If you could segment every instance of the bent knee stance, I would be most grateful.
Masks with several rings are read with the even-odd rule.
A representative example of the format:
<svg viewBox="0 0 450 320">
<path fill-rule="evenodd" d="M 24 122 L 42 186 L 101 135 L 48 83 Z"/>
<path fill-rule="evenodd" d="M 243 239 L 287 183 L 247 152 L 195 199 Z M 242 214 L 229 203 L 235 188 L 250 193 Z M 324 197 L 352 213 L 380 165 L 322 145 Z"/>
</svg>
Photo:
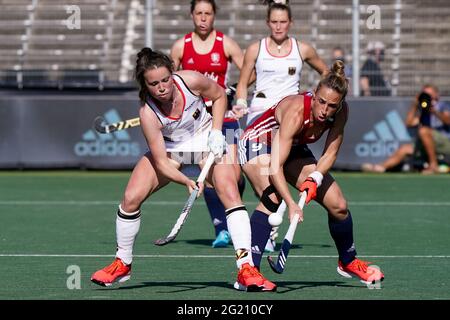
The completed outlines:
<svg viewBox="0 0 450 320">
<path fill-rule="evenodd" d="M 274 186 L 273 185 L 269 185 L 263 192 L 261 197 L 260 200 L 263 205 L 271 212 L 276 212 L 278 209 L 281 203 L 281 201 L 276 201 L 278 202 L 273 201 L 270 197 L 273 193 L 277 198 L 277 200 L 280 198 Z"/>
<path fill-rule="evenodd" d="M 127 212 L 133 212 L 139 210 L 143 201 L 145 200 L 145 196 L 140 195 L 139 193 L 133 190 L 134 191 L 130 191 L 126 190 L 121 205 L 122 209 Z"/>
<path fill-rule="evenodd" d="M 328 214 L 334 218 L 338 220 L 343 220 L 347 218 L 348 214 L 348 209 L 347 202 L 346 200 L 342 198 L 334 203 L 329 209 L 328 207 Z"/>
</svg>

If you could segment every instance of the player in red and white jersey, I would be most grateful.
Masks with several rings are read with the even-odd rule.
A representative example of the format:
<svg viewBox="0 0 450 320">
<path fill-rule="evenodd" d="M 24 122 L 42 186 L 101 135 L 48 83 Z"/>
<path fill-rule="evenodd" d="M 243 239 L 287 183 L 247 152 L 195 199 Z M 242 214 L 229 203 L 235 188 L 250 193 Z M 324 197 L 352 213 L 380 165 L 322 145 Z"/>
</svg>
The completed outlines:
<svg viewBox="0 0 450 320">
<path fill-rule="evenodd" d="M 305 63 L 322 75 L 328 72 L 326 64 L 318 55 L 315 49 L 306 42 L 300 41 L 288 35 L 293 22 L 291 9 L 286 1 L 263 1 L 269 3 L 266 18 L 266 23 L 270 30 L 269 36 L 251 44 L 246 51 L 243 66 L 241 70 L 239 82 L 237 88 L 237 97 L 236 104 L 233 108 L 234 113 L 240 116 L 247 114 L 246 120 L 248 125 L 268 108 L 276 103 L 286 96 L 299 93 L 301 72 Z M 247 92 L 249 79 L 254 77 L 256 74 L 256 84 L 250 106 L 247 110 Z M 264 248 L 269 252 L 275 251 L 275 237 L 277 233 L 277 227 L 273 227 L 271 239 Z M 279 215 L 285 211 L 286 206 L 284 202 L 279 207 Z"/>
<path fill-rule="evenodd" d="M 292 95 L 285 98 L 270 108 L 245 130 L 239 143 L 240 158 L 243 162 L 243 171 L 249 179 L 260 200 L 253 215 L 258 217 L 258 224 L 252 224 L 252 235 L 258 235 L 256 244 L 252 241 L 252 246 L 264 246 L 269 238 L 271 227 L 268 221 L 268 216 L 277 211 L 282 199 L 287 203 L 290 219 L 299 214 L 299 222 L 304 220 L 303 212 L 290 193 L 288 183 L 301 191 L 307 191 L 306 204 L 313 199 L 327 210 L 329 229 L 338 251 L 338 273 L 346 277 L 356 276 L 365 283 L 382 280 L 383 274 L 376 271 L 365 262 L 356 258 L 356 252 L 353 240 L 353 227 L 352 218 L 342 191 L 329 172 L 336 160 L 343 138 L 344 129 L 349 111 L 345 99 L 349 84 L 345 77 L 343 61 L 335 61 L 329 74 L 320 81 L 314 93 Z M 317 162 L 307 145 L 315 142 L 327 133 L 323 153 Z M 259 266 L 258 256 L 253 254 L 255 266 Z"/>
<path fill-rule="evenodd" d="M 133 170 L 117 212 L 116 223 L 116 232 L 117 244 L 116 259 L 108 266 L 95 272 L 90 280 L 99 285 L 109 286 L 116 282 L 122 282 L 130 279 L 134 244 L 140 228 L 141 206 L 145 200 L 170 182 L 175 182 L 186 186 L 190 193 L 198 187 L 201 194 L 204 183 L 196 183 L 181 172 L 180 168 L 186 162 L 190 163 L 190 158 L 198 153 L 211 152 L 216 160 L 209 171 L 206 178 L 216 188 L 221 201 L 226 209 L 228 229 L 236 252 L 236 263 L 239 270 L 235 288 L 250 291 L 276 291 L 276 286 L 261 275 L 252 263 L 251 246 L 251 229 L 248 214 L 239 194 L 236 177 L 233 173 L 233 166 L 226 151 L 226 141 L 221 131 L 226 105 L 225 91 L 213 81 L 196 72 L 185 70 L 173 74 L 173 63 L 168 56 L 148 48 L 143 48 L 137 55 L 135 74 L 140 88 L 139 95 L 142 104 L 139 112 L 142 131 L 150 149 L 138 162 Z M 212 100 L 212 117 L 207 113 L 203 97 Z M 173 154 L 179 151 L 189 156 L 178 159 Z M 200 167 L 205 159 L 198 163 Z"/>
<path fill-rule="evenodd" d="M 184 37 L 177 40 L 172 47 L 171 51 L 171 55 L 174 62 L 175 69 L 192 70 L 197 71 L 218 83 L 222 88 L 226 89 L 231 62 L 235 64 L 238 69 L 241 69 L 243 61 L 243 52 L 237 43 L 231 38 L 214 28 L 214 24 L 216 9 L 216 4 L 214 0 L 191 0 L 191 15 L 194 27 L 193 32 L 187 33 Z M 230 239 L 229 234 L 227 230 L 223 205 L 219 200 L 215 191 L 212 187 L 207 185 L 205 189 L 204 195 L 215 230 L 216 239 L 212 243 L 212 247 L 224 247 L 229 243 Z M 225 136 L 230 149 L 230 154 L 237 156 L 237 145 L 238 135 L 240 134 L 239 123 L 235 116 L 231 111 L 232 99 L 229 98 L 228 105 L 228 109 L 225 115 L 222 131 Z M 236 159 L 234 167 L 236 176 L 239 177 L 239 188 L 242 196 L 244 189 L 245 178 L 243 179 L 238 161 Z M 211 102 L 206 101 L 207 105 Z"/>
</svg>

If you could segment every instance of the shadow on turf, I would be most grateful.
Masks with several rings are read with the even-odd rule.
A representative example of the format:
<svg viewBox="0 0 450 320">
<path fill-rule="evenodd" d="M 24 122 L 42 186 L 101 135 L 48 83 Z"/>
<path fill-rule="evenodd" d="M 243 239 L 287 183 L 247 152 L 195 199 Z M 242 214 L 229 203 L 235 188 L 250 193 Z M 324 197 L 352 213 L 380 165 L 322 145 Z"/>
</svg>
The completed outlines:
<svg viewBox="0 0 450 320">
<path fill-rule="evenodd" d="M 196 239 L 192 240 L 176 240 L 172 242 L 174 243 L 179 242 L 183 242 L 187 244 L 198 245 L 204 245 L 210 247 L 211 247 L 212 241 L 214 240 L 208 239 Z M 307 244 L 303 243 L 305 244 L 293 244 L 290 249 L 300 249 L 304 247 L 312 247 L 325 248 L 329 248 L 333 246 L 326 244 Z"/>
<path fill-rule="evenodd" d="M 232 283 L 226 282 L 177 282 L 143 282 L 139 284 L 127 286 L 123 285 L 118 287 L 105 289 L 108 290 L 123 290 L 136 289 L 150 287 L 174 287 L 179 289 L 175 290 L 157 291 L 159 293 L 174 293 L 216 287 L 234 290 Z M 307 288 L 326 287 L 360 287 L 360 285 L 353 285 L 340 281 L 278 281 L 276 283 L 278 287 L 277 293 L 282 294 Z"/>
</svg>

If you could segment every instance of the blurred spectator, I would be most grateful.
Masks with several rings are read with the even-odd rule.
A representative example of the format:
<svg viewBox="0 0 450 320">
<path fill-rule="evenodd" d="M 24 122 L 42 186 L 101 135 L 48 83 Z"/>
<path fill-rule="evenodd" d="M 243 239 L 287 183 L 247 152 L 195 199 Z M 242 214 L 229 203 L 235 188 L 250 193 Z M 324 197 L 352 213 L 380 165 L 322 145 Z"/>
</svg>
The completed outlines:
<svg viewBox="0 0 450 320">
<path fill-rule="evenodd" d="M 391 96 L 391 91 L 388 83 L 385 79 L 381 69 L 380 64 L 384 59 L 385 47 L 383 43 L 379 41 L 372 41 L 368 43 L 367 49 L 367 53 L 368 57 L 361 70 L 360 80 L 361 92 L 361 96 Z"/>
<path fill-rule="evenodd" d="M 345 66 L 344 70 L 346 77 L 350 79 L 352 76 L 352 68 L 350 63 L 349 65 L 346 61 L 345 52 L 341 47 L 337 46 L 338 47 L 334 47 L 332 51 L 332 58 L 331 65 L 337 60 L 344 62 Z"/>
<path fill-rule="evenodd" d="M 415 137 L 412 139 L 416 141 L 401 145 L 393 154 L 382 163 L 376 164 L 366 163 L 362 165 L 362 170 L 366 172 L 384 172 L 394 168 L 403 162 L 407 157 L 412 156 L 425 159 L 429 166 L 423 170 L 422 173 L 429 174 L 448 171 L 446 164 L 439 168 L 438 159 L 438 155 L 443 157 L 443 161 L 449 161 L 450 157 L 450 105 L 444 102 L 439 101 L 439 93 L 437 88 L 433 85 L 427 83 L 422 89 L 421 93 L 416 96 L 407 114 L 405 123 L 408 128 L 417 128 Z M 424 93 L 431 98 L 431 105 L 428 111 L 430 118 L 428 123 L 424 123 L 420 116 L 425 112 L 420 105 L 419 97 Z"/>
<path fill-rule="evenodd" d="M 350 63 L 347 63 L 346 59 L 345 52 L 341 47 L 337 46 L 333 48 L 332 52 L 331 61 L 331 66 L 337 60 L 338 60 L 342 61 L 345 65 L 344 71 L 347 79 L 348 79 L 348 83 L 349 87 L 348 88 L 348 92 L 347 96 L 351 95 L 352 91 L 351 86 L 352 82 L 351 77 L 352 79 L 352 67 Z"/>
</svg>

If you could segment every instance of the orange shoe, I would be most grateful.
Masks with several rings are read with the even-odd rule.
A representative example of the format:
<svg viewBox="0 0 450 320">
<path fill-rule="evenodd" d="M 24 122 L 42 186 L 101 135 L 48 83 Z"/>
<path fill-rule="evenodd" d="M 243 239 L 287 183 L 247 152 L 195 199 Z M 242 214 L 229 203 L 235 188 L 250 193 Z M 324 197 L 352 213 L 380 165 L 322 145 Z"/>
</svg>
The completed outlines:
<svg viewBox="0 0 450 320">
<path fill-rule="evenodd" d="M 106 267 L 94 273 L 91 277 L 91 281 L 99 285 L 104 286 L 111 286 L 115 282 L 124 282 L 130 279 L 131 275 L 131 264 L 129 265 L 124 264 L 120 258 L 116 258 L 113 263 Z"/>
<path fill-rule="evenodd" d="M 247 263 L 244 263 L 238 273 L 237 281 L 234 284 L 234 288 L 241 291 L 253 292 L 270 291 L 276 291 L 277 286 L 273 283 L 266 279 L 257 269 L 257 268 Z"/>
<path fill-rule="evenodd" d="M 383 281 L 385 275 L 379 269 L 368 265 L 371 262 L 366 262 L 355 258 L 352 262 L 345 266 L 343 264 L 340 260 L 338 263 L 337 272 L 344 277 L 351 278 L 355 276 L 359 278 L 361 282 L 367 285 L 370 284 L 374 284 L 378 281 Z"/>
</svg>

